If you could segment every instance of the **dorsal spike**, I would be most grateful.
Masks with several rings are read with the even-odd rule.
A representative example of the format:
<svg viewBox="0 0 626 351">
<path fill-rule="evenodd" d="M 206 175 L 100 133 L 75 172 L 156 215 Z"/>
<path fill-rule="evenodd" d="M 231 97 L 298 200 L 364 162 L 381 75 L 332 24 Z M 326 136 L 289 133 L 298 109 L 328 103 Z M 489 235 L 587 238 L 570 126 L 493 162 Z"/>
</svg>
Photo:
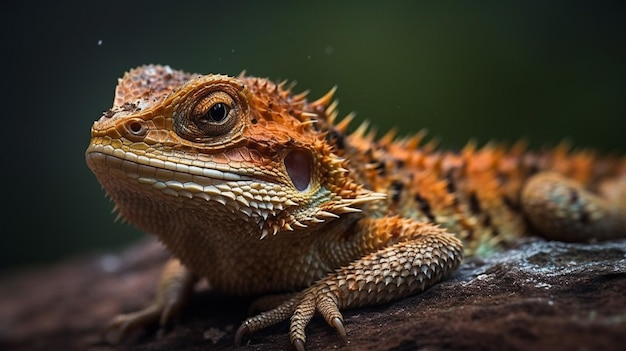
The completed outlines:
<svg viewBox="0 0 626 351">
<path fill-rule="evenodd" d="M 462 153 L 468 155 L 474 154 L 477 149 L 477 141 L 474 139 L 470 139 L 464 147 L 463 146 Z"/>
<path fill-rule="evenodd" d="M 297 81 L 293 80 L 292 82 L 291 80 L 287 86 L 287 90 L 291 91 L 292 90 L 294 89 L 297 84 Z"/>
<path fill-rule="evenodd" d="M 356 115 L 355 113 L 351 112 L 339 122 L 336 124 L 335 128 L 339 131 L 343 133 L 345 133 L 346 132 L 349 125 Z M 332 120 L 331 123 L 333 122 Z"/>
<path fill-rule="evenodd" d="M 317 100 L 314 101 L 310 104 L 313 106 L 321 106 L 326 107 L 332 100 L 335 93 L 337 89 L 337 86 L 335 85 L 323 96 Z"/>
<path fill-rule="evenodd" d="M 572 144 L 570 140 L 564 139 L 554 148 L 556 154 L 557 153 L 568 154 L 573 148 L 572 149 Z"/>
<path fill-rule="evenodd" d="M 510 150 L 511 154 L 516 155 L 520 155 L 524 153 L 528 148 L 529 143 L 527 139 L 523 138 L 521 139 L 520 139 L 511 146 Z"/>
<path fill-rule="evenodd" d="M 237 77 L 237 79 L 242 79 L 246 77 L 246 73 L 247 73 L 245 69 L 241 71 Z"/>
<path fill-rule="evenodd" d="M 395 139 L 397 135 L 397 131 L 398 132 L 396 128 L 393 128 L 391 129 L 381 137 L 379 141 L 381 145 L 387 145 L 392 143 Z"/>
<path fill-rule="evenodd" d="M 351 136 L 361 138 L 363 138 L 366 132 L 369 127 L 369 123 L 368 121 L 364 121 L 357 128 L 351 135 Z"/>
<path fill-rule="evenodd" d="M 277 84 L 277 87 L 281 90 L 285 90 L 285 86 L 287 85 L 288 81 L 289 80 L 285 79 L 281 81 Z M 288 91 L 288 88 L 287 89 Z"/>
<path fill-rule="evenodd" d="M 500 143 L 492 139 L 493 140 L 490 140 L 482 146 L 481 151 L 492 151 L 498 148 L 498 147 Z"/>
<path fill-rule="evenodd" d="M 427 133 L 426 129 L 422 129 L 404 142 L 405 146 L 409 149 L 416 149 L 420 144 Z"/>
<path fill-rule="evenodd" d="M 336 109 L 338 105 L 338 100 L 335 100 L 326 108 L 325 113 L 329 116 L 336 114 Z"/>
<path fill-rule="evenodd" d="M 434 137 L 421 147 L 426 152 L 434 152 L 434 151 L 439 143 L 439 139 L 436 137 Z"/>
<path fill-rule="evenodd" d="M 267 87 L 269 82 L 268 80 L 256 78 L 254 81 L 254 82 L 258 87 L 260 89 L 267 89 L 269 92 L 269 90 Z M 275 90 L 275 85 L 273 84 L 269 85 L 272 86 Z"/>
<path fill-rule="evenodd" d="M 367 133 L 365 136 L 365 139 L 369 142 L 371 143 L 372 142 L 375 140 L 376 136 L 378 133 L 377 129 L 376 129 L 372 127 Z"/>
<path fill-rule="evenodd" d="M 306 90 L 298 94 L 293 95 L 293 100 L 297 102 L 298 101 L 304 100 L 309 93 L 310 91 L 308 90 Z"/>
</svg>

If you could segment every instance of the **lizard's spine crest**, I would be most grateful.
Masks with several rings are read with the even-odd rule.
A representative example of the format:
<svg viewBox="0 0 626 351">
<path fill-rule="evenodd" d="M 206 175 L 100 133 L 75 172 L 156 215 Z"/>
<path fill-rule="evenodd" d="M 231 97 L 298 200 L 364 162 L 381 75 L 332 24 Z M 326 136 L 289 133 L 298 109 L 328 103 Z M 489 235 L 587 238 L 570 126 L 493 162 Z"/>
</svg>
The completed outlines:
<svg viewBox="0 0 626 351">
<path fill-rule="evenodd" d="M 349 125 L 356 116 L 355 112 L 351 112 L 335 125 L 335 127 L 338 131 L 342 133 L 346 133 L 347 130 Z M 332 124 L 335 121 L 331 121 Z"/>
<path fill-rule="evenodd" d="M 326 107 L 330 108 L 329 104 L 332 100 L 337 89 L 337 86 L 335 85 L 323 96 L 320 98 L 310 103 L 311 105 L 312 106 L 317 107 L 319 106 Z M 336 104 L 335 107 L 336 109 Z"/>
</svg>

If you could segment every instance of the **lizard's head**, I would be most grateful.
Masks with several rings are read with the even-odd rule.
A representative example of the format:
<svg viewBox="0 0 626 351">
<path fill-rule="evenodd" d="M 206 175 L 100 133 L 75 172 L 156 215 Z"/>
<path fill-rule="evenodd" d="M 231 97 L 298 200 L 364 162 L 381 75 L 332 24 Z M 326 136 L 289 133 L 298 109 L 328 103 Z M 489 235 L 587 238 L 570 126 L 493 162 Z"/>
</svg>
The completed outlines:
<svg viewBox="0 0 626 351">
<path fill-rule="evenodd" d="M 193 75 L 161 66 L 143 66 L 127 73 L 119 82 L 113 107 L 93 124 L 90 144 L 86 153 L 87 163 L 107 192 L 116 203 L 122 217 L 150 231 L 159 230 L 149 224 L 152 208 L 154 213 L 183 211 L 194 216 L 208 216 L 218 227 L 220 219 L 232 222 L 238 218 L 257 224 L 262 237 L 282 231 L 308 227 L 348 212 L 358 211 L 362 203 L 379 199 L 383 196 L 364 189 L 350 178 L 343 159 L 337 156 L 325 141 L 325 133 L 316 129 L 316 118 L 325 118 L 325 111 L 333 92 L 315 102 L 308 102 L 303 95 L 294 95 L 281 84 L 277 85 L 266 80 L 241 76 L 237 78 L 220 75 Z"/>
</svg>

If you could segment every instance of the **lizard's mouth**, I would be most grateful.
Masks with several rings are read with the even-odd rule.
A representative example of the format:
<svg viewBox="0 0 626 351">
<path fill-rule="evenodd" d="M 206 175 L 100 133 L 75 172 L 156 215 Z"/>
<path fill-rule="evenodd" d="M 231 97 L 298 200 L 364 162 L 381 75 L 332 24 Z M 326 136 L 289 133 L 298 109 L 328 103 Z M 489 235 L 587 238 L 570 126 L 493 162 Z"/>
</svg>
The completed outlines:
<svg viewBox="0 0 626 351">
<path fill-rule="evenodd" d="M 259 216 L 263 218 L 274 215 L 286 205 L 292 206 L 297 204 L 288 199 L 288 193 L 277 184 L 271 185 L 256 178 L 231 172 L 226 169 L 220 169 L 218 163 L 211 167 L 202 167 L 142 156 L 116 148 L 110 145 L 104 145 L 92 142 L 86 152 L 86 160 L 89 167 L 94 173 L 109 195 L 115 197 L 115 192 L 122 187 L 130 188 L 134 186 L 149 187 L 156 191 L 155 195 L 162 194 L 179 197 L 217 202 L 249 217 Z"/>
<path fill-rule="evenodd" d="M 158 207 L 162 209 L 164 202 L 173 209 L 183 206 L 188 210 L 193 208 L 192 212 L 202 213 L 204 218 L 224 217 L 224 213 L 235 213 L 239 218 L 258 226 L 261 237 L 283 230 L 294 230 L 290 224 L 306 227 L 284 209 L 300 207 L 294 197 L 293 190 L 279 184 L 266 181 L 256 175 L 243 175 L 214 167 L 202 167 L 182 164 L 178 162 L 165 161 L 160 158 L 143 156 L 92 140 L 86 151 L 86 162 L 104 188 L 108 195 L 112 197 L 123 217 L 134 211 L 137 203 L 142 203 L 144 207 Z M 192 199 L 192 201 L 161 201 L 162 196 Z M 321 189 L 316 193 L 315 198 L 325 199 L 329 195 L 327 190 Z M 334 218 L 338 216 L 322 211 L 318 216 Z M 314 211 L 309 213 L 305 207 L 305 219 L 319 214 Z M 309 187 L 308 179 L 302 179 L 300 186 Z M 315 223 L 323 221 L 318 218 Z M 300 163 L 292 160 L 295 165 Z"/>
<path fill-rule="evenodd" d="M 160 158 L 143 156 L 111 146 L 91 142 L 86 152 L 87 163 L 92 170 L 97 166 L 106 166 L 113 175 L 122 176 L 142 182 L 149 183 L 153 180 L 157 182 L 167 182 L 196 183 L 201 186 L 213 184 L 213 180 L 230 181 L 252 181 L 251 177 L 242 175 L 232 172 L 227 165 L 223 166 L 217 163 L 212 163 L 210 167 L 203 167 L 165 160 Z"/>
<path fill-rule="evenodd" d="M 153 185 L 157 189 L 168 189 L 195 192 L 207 190 L 216 184 L 232 181 L 252 181 L 250 177 L 244 176 L 225 170 L 219 170 L 219 164 L 215 164 L 213 168 L 202 167 L 164 160 L 158 158 L 143 156 L 107 145 L 91 143 L 86 152 L 87 165 L 97 174 L 106 171 L 110 176 L 134 180 L 140 183 Z"/>
</svg>

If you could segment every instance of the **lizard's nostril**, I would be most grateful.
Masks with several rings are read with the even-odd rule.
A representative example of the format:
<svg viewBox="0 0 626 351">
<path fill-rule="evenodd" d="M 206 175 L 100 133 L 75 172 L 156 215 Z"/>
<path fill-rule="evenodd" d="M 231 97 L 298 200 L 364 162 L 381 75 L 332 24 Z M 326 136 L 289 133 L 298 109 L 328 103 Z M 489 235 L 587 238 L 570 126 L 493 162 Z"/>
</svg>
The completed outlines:
<svg viewBox="0 0 626 351">
<path fill-rule="evenodd" d="M 135 141 L 140 141 L 144 138 L 148 131 L 148 129 L 144 121 L 140 119 L 132 119 L 122 124 L 123 131 L 123 135 L 130 140 Z"/>
<path fill-rule="evenodd" d="M 137 122 L 133 122 L 128 124 L 128 129 L 134 134 L 139 134 L 141 133 L 143 129 L 143 125 L 141 123 Z"/>
<path fill-rule="evenodd" d="M 308 189 L 311 181 L 312 162 L 310 153 L 302 150 L 293 150 L 286 155 L 284 159 L 284 164 L 288 174 L 292 182 L 298 191 L 302 192 Z"/>
</svg>

